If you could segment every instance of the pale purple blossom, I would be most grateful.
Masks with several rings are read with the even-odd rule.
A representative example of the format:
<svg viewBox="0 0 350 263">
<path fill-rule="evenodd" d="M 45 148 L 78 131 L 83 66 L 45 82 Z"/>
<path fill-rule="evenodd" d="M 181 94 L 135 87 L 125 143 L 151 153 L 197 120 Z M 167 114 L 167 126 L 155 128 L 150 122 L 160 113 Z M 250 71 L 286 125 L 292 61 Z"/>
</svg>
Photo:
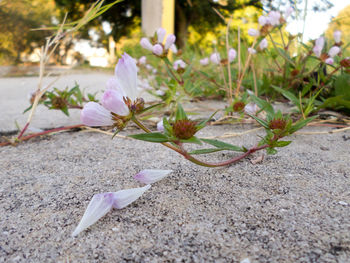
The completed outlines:
<svg viewBox="0 0 350 263">
<path fill-rule="evenodd" d="M 294 11 L 294 9 L 290 6 L 286 8 L 286 10 L 284 14 L 284 18 L 287 19 L 288 19 L 288 18 Z"/>
<path fill-rule="evenodd" d="M 164 38 L 166 34 L 166 30 L 163 28 L 158 28 L 156 32 L 158 41 L 158 43 L 163 43 Z"/>
<path fill-rule="evenodd" d="M 164 96 L 165 94 L 166 93 L 162 90 L 157 90 L 155 91 L 156 95 L 160 96 Z"/>
<path fill-rule="evenodd" d="M 266 38 L 264 38 L 264 40 L 263 38 L 259 44 L 260 51 L 261 50 L 263 50 L 267 48 L 268 46 L 268 42 Z"/>
<path fill-rule="evenodd" d="M 254 37 L 260 36 L 259 35 L 259 31 L 257 29 L 251 28 L 249 29 L 248 30 L 248 35 Z"/>
<path fill-rule="evenodd" d="M 333 46 L 333 48 L 332 46 L 328 52 L 328 55 L 333 58 L 334 56 L 338 55 L 341 50 L 338 46 Z"/>
<path fill-rule="evenodd" d="M 173 68 L 176 70 L 181 69 L 179 68 L 184 69 L 186 66 L 186 64 L 183 60 L 179 59 L 180 60 L 176 60 L 173 64 Z"/>
<path fill-rule="evenodd" d="M 272 25 L 273 26 L 279 25 L 280 23 L 280 19 L 281 15 L 280 12 L 276 11 L 270 11 L 268 14 L 268 23 Z"/>
<path fill-rule="evenodd" d="M 253 48 L 248 48 L 248 53 L 252 54 L 252 55 L 256 54 L 256 50 Z"/>
<path fill-rule="evenodd" d="M 171 34 L 167 36 L 166 41 L 164 46 L 165 50 L 167 50 L 175 43 L 176 39 L 175 35 L 173 34 Z"/>
<path fill-rule="evenodd" d="M 163 49 L 162 45 L 158 44 L 155 44 L 152 49 L 152 52 L 156 55 L 160 56 L 163 55 Z"/>
<path fill-rule="evenodd" d="M 254 103 L 250 102 L 252 103 L 249 103 L 245 106 L 244 111 L 245 112 L 252 115 L 255 115 L 258 110 L 259 110 L 258 106 Z"/>
<path fill-rule="evenodd" d="M 230 63 L 234 61 L 237 55 L 237 53 L 235 49 L 231 48 L 230 47 L 228 54 L 228 60 Z"/>
<path fill-rule="evenodd" d="M 334 32 L 333 35 L 335 43 L 340 43 L 341 42 L 341 38 L 342 32 L 338 30 Z"/>
<path fill-rule="evenodd" d="M 146 60 L 146 56 L 143 56 L 139 58 L 138 62 L 141 66 L 142 65 L 146 64 L 147 58 Z"/>
<path fill-rule="evenodd" d="M 331 56 L 329 59 L 328 57 L 325 61 L 326 65 L 327 64 L 333 65 L 334 61 L 334 60 Z"/>
<path fill-rule="evenodd" d="M 216 64 L 220 64 L 221 60 L 220 55 L 218 52 L 215 52 L 211 54 L 210 59 L 212 63 Z"/>
<path fill-rule="evenodd" d="M 202 66 L 205 66 L 209 64 L 209 58 L 205 57 L 207 58 L 204 58 L 199 61 Z"/>
<path fill-rule="evenodd" d="M 136 200 L 147 190 L 152 186 L 147 185 L 140 188 L 135 188 L 123 190 L 116 192 L 108 192 L 94 195 L 87 208 L 81 220 L 76 228 L 72 234 L 72 236 L 76 236 L 83 231 L 95 223 L 101 218 L 107 214 L 113 208 L 122 209 Z"/>
<path fill-rule="evenodd" d="M 266 25 L 267 23 L 268 25 L 268 18 L 265 16 L 260 16 L 258 19 L 259 24 L 262 26 Z"/>
<path fill-rule="evenodd" d="M 162 132 L 164 131 L 163 119 L 157 123 L 157 131 Z"/>
<path fill-rule="evenodd" d="M 140 42 L 140 45 L 144 48 L 148 50 L 153 51 L 153 46 L 149 40 L 148 38 L 142 38 Z"/>
<path fill-rule="evenodd" d="M 179 53 L 178 52 L 178 50 L 175 44 L 173 44 L 170 46 L 170 50 L 175 54 Z"/>
<path fill-rule="evenodd" d="M 319 37 L 315 42 L 315 47 L 314 45 L 313 51 L 317 57 L 320 57 L 321 56 L 324 45 L 325 39 L 324 41 L 324 37 Z"/>
<path fill-rule="evenodd" d="M 134 179 L 139 181 L 145 184 L 151 184 L 156 182 L 162 179 L 172 172 L 172 170 L 164 170 L 150 169 L 146 169 L 139 172 L 139 173 L 134 176 Z"/>
</svg>

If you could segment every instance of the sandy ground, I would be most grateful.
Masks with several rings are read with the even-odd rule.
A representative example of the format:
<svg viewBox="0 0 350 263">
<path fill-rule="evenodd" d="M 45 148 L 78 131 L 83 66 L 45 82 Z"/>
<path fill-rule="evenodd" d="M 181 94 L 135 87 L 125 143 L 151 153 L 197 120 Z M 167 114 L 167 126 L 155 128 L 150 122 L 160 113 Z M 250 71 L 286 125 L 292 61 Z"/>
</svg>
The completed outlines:
<svg viewBox="0 0 350 263">
<path fill-rule="evenodd" d="M 279 150 L 277 155 L 266 157 L 263 163 L 253 165 L 249 160 L 259 157 L 259 153 L 230 167 L 215 169 L 196 166 L 161 145 L 118 138 L 112 139 L 104 134 L 87 132 L 68 132 L 31 140 L 20 145 L 0 148 L 0 262 L 246 262 L 350 262 L 350 130 L 333 134 L 293 135 L 293 144 Z M 114 210 L 76 238 L 70 237 L 94 194 L 142 186 L 131 177 L 140 170 L 148 168 L 170 169 L 174 171 L 169 177 L 157 183 L 136 202 L 121 210 Z M 27 117 L 20 112 L 28 105 L 26 94 L 35 88 L 37 78 L 0 78 L 0 132 L 15 130 L 14 119 L 23 125 Z M 33 127 L 46 128 L 79 123 L 79 111 L 68 118 L 58 112 L 39 108 L 33 122 Z M 100 74 L 69 75 L 61 79 L 57 86 L 73 85 L 76 80 L 86 89 L 99 89 L 111 75 Z M 222 125 L 206 127 L 199 136 L 215 136 L 230 132 L 240 132 L 254 127 Z M 227 138 L 226 141 L 237 145 L 254 146 L 261 134 L 251 133 L 243 136 Z M 223 160 L 232 157 L 232 153 L 225 152 L 212 155 L 215 160 Z M 327 131 L 331 128 L 309 127 L 302 131 Z M 212 108 L 216 102 L 209 102 L 207 109 Z M 128 134 L 137 131 L 129 130 L 121 133 Z"/>
</svg>

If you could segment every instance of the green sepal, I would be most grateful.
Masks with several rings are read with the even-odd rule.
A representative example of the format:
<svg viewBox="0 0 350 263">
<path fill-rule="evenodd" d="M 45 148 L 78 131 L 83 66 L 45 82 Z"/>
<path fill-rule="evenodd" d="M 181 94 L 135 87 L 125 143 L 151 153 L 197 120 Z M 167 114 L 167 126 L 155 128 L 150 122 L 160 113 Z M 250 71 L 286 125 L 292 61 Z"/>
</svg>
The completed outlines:
<svg viewBox="0 0 350 263">
<path fill-rule="evenodd" d="M 197 131 L 201 130 L 202 129 L 207 125 L 205 124 L 213 118 L 213 116 L 220 110 L 215 111 L 208 119 L 201 121 L 197 126 L 196 124 Z"/>
<path fill-rule="evenodd" d="M 182 104 L 178 104 L 176 114 L 176 121 L 179 120 L 189 119 L 188 118 L 187 116 L 186 113 L 181 105 Z"/>
<path fill-rule="evenodd" d="M 130 135 L 127 136 L 138 140 L 139 140 L 151 142 L 160 143 L 167 142 L 169 141 L 168 137 L 161 133 L 157 132 L 153 133 L 146 133 Z"/>
<path fill-rule="evenodd" d="M 247 113 L 250 117 L 254 118 L 258 123 L 264 127 L 264 128 L 269 129 L 269 124 L 265 121 L 255 116 L 248 113 Z"/>
</svg>

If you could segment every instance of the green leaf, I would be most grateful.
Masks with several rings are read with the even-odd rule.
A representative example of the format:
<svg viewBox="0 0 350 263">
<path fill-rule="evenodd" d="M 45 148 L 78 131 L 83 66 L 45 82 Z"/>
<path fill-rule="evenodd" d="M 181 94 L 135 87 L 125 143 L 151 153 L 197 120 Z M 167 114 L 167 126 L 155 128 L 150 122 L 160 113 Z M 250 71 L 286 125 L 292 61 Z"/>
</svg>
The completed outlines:
<svg viewBox="0 0 350 263">
<path fill-rule="evenodd" d="M 64 105 L 60 110 L 67 116 L 69 116 L 69 113 L 67 105 Z"/>
<path fill-rule="evenodd" d="M 266 150 L 267 154 L 273 155 L 277 153 L 277 150 L 273 148 L 269 147 L 270 148 L 266 148 Z"/>
<path fill-rule="evenodd" d="M 341 96 L 346 100 L 350 100 L 350 88 L 349 90 L 350 84 L 350 75 L 348 74 L 343 74 L 338 76 L 334 84 L 335 88 L 335 95 L 337 96 Z"/>
<path fill-rule="evenodd" d="M 292 141 L 277 141 L 274 145 L 274 147 L 284 147 L 290 144 Z"/>
<path fill-rule="evenodd" d="M 255 116 L 248 113 L 247 113 L 250 117 L 254 118 L 258 123 L 264 127 L 264 128 L 269 129 L 269 124 L 265 121 Z"/>
<path fill-rule="evenodd" d="M 163 117 L 163 124 L 164 130 L 166 135 L 172 135 L 172 127 L 169 123 L 166 117 Z"/>
<path fill-rule="evenodd" d="M 292 102 L 297 106 L 298 106 L 299 109 L 300 107 L 299 99 L 292 93 L 279 87 L 272 85 L 272 89 L 273 88 L 280 93 L 285 97 Z"/>
<path fill-rule="evenodd" d="M 26 113 L 27 111 L 31 110 L 31 109 L 33 105 L 30 105 L 29 107 L 24 110 L 22 114 Z"/>
<path fill-rule="evenodd" d="M 188 118 L 185 111 L 184 110 L 181 105 L 182 104 L 178 104 L 176 114 L 176 120 L 181 120 L 188 119 Z"/>
<path fill-rule="evenodd" d="M 194 136 L 193 136 L 189 139 L 185 139 L 187 140 L 181 139 L 180 142 L 187 143 L 192 143 L 200 145 L 202 145 L 202 144 L 201 140 Z"/>
<path fill-rule="evenodd" d="M 161 105 L 164 105 L 164 103 L 157 103 L 159 104 L 155 104 L 150 106 L 143 109 L 140 113 L 143 113 L 151 109 Z"/>
<path fill-rule="evenodd" d="M 307 124 L 319 116 L 314 116 L 309 118 L 308 118 L 304 120 L 300 120 L 298 121 L 293 125 L 292 126 L 290 130 L 289 131 L 290 135 L 291 134 L 302 128 L 307 125 Z"/>
<path fill-rule="evenodd" d="M 207 122 L 210 121 L 219 110 L 215 111 L 208 119 L 201 121 L 197 126 L 196 125 L 197 131 L 204 128 L 205 127 Z"/>
<path fill-rule="evenodd" d="M 240 152 L 244 152 L 244 150 L 240 147 L 224 142 L 218 140 L 208 139 L 201 139 L 202 141 L 206 143 L 214 146 L 221 149 L 226 150 L 236 151 Z"/>
<path fill-rule="evenodd" d="M 264 100 L 252 94 L 250 94 L 251 99 L 257 104 L 259 108 L 267 112 L 268 115 L 273 116 L 274 114 L 274 110 L 271 104 Z"/>
<path fill-rule="evenodd" d="M 161 133 L 156 132 L 154 133 L 146 133 L 130 135 L 127 136 L 138 140 L 140 140 L 145 141 L 158 143 L 167 142 L 169 141 L 168 137 Z"/>
<path fill-rule="evenodd" d="M 199 154 L 197 155 L 202 154 L 206 154 L 216 152 L 225 150 L 226 149 L 214 148 L 210 148 L 206 149 L 203 149 L 195 150 L 189 153 L 190 154 L 196 155 Z"/>
</svg>

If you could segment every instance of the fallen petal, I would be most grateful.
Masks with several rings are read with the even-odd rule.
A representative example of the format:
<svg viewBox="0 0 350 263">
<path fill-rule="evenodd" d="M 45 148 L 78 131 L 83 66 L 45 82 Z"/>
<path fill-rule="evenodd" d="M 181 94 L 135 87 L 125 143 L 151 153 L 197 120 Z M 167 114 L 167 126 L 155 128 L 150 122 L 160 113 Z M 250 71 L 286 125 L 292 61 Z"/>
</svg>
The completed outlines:
<svg viewBox="0 0 350 263">
<path fill-rule="evenodd" d="M 81 220 L 76 228 L 72 234 L 73 237 L 78 235 L 81 232 L 96 222 L 105 215 L 112 209 L 114 200 L 114 194 L 110 192 L 109 193 L 105 193 L 99 194 L 94 195 L 87 208 Z"/>
<path fill-rule="evenodd" d="M 134 176 L 134 179 L 139 181 L 145 184 L 151 184 L 156 182 L 162 179 L 172 172 L 172 170 L 168 170 L 150 169 L 146 169 L 139 172 L 139 173 Z"/>
<path fill-rule="evenodd" d="M 147 190 L 152 186 L 150 185 L 146 185 L 145 187 L 137 188 L 133 188 L 129 189 L 121 190 L 117 192 L 113 193 L 114 197 L 114 201 L 113 206 L 114 208 L 121 209 L 127 206 L 136 200 Z"/>
</svg>

